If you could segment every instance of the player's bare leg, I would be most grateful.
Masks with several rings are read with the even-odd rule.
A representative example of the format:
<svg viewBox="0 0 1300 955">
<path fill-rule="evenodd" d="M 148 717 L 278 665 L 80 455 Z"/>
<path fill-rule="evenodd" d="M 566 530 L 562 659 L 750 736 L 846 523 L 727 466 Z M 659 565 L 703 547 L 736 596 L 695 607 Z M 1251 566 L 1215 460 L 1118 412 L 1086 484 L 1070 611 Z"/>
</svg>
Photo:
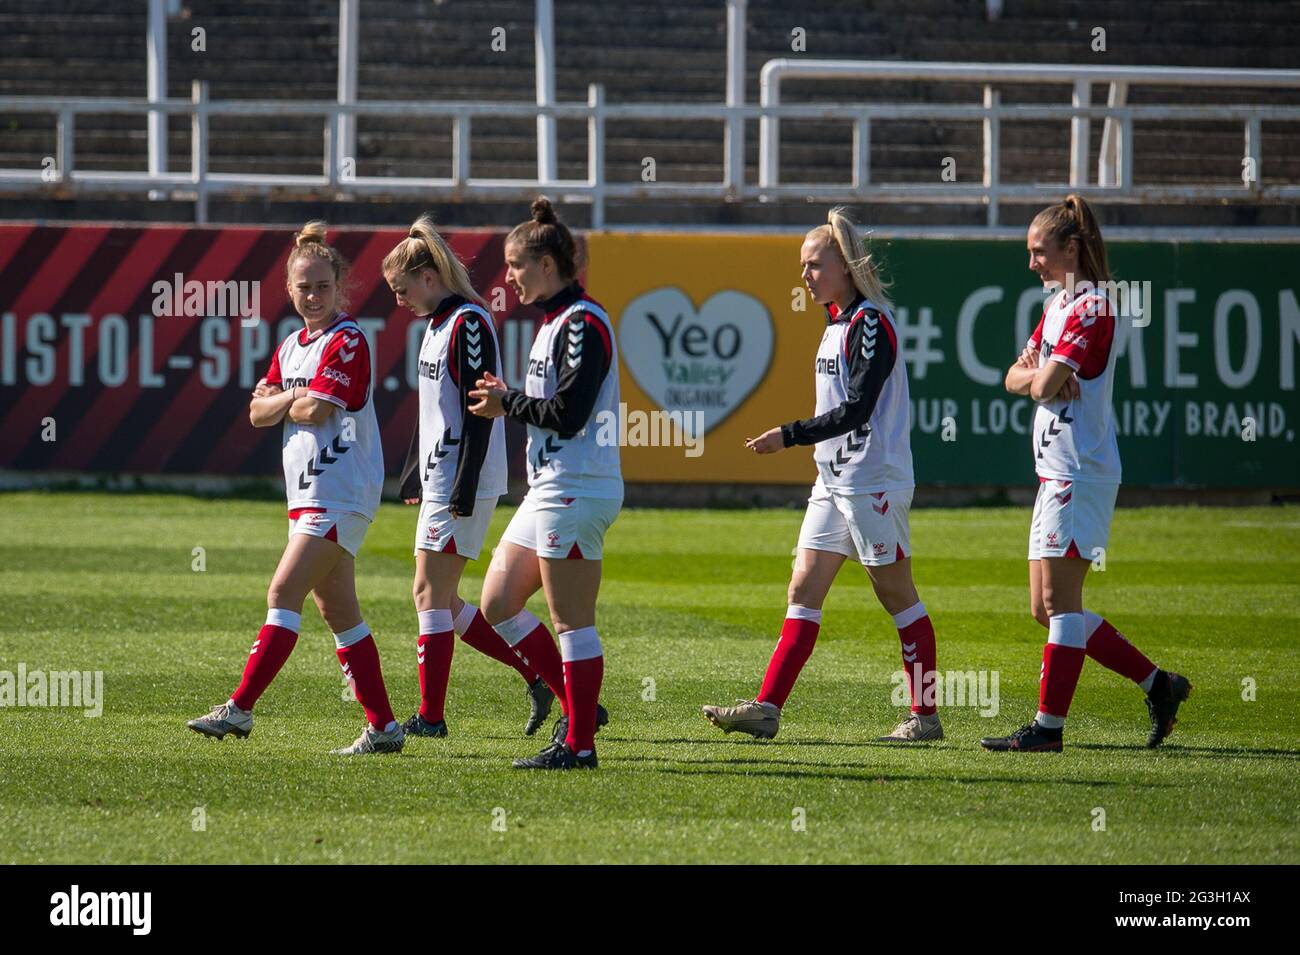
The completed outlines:
<svg viewBox="0 0 1300 955">
<path fill-rule="evenodd" d="M 344 551 L 333 542 L 303 534 L 290 536 L 267 593 L 268 620 L 261 629 L 249 655 L 240 685 L 228 701 L 213 707 L 207 715 L 187 722 L 187 726 L 196 732 L 221 740 L 229 733 L 244 739 L 251 733 L 253 725 L 252 710 L 254 704 L 280 670 L 296 644 L 303 604 L 312 588 L 331 571 Z"/>
<path fill-rule="evenodd" d="M 788 610 L 779 641 L 770 660 L 761 689 L 754 699 L 738 700 L 735 706 L 707 705 L 703 707 L 704 717 L 726 733 L 742 732 L 761 739 L 772 739 L 778 732 L 781 712 L 799 674 L 812 652 L 820 626 L 821 607 L 846 557 L 836 552 L 800 548 L 797 552 L 788 592 Z"/>
<path fill-rule="evenodd" d="M 935 671 L 936 659 L 934 632 L 928 616 L 913 583 L 910 557 L 887 564 L 867 567 L 874 591 L 883 608 L 893 617 L 899 632 L 903 664 L 912 703 L 911 711 L 889 734 L 879 737 L 879 741 L 911 743 L 943 740 L 943 731 L 933 696 L 936 681 L 928 675 Z"/>
<path fill-rule="evenodd" d="M 523 610 L 528 599 L 543 587 L 539 560 L 535 551 L 510 541 L 502 540 L 496 549 L 485 575 L 481 598 L 482 609 L 489 622 L 494 626 Z"/>
<path fill-rule="evenodd" d="M 539 675 L 554 698 L 558 698 L 563 712 L 567 713 L 564 685 L 564 669 L 561 655 L 547 626 L 526 608 L 526 601 L 543 586 L 541 566 L 535 550 L 503 539 L 497 547 L 485 576 L 481 599 L 483 616 L 519 657 Z"/>
<path fill-rule="evenodd" d="M 1050 618 L 1043 599 L 1043 587 L 1042 560 L 1028 560 L 1028 573 L 1030 604 L 1030 614 L 1044 629 L 1048 629 Z"/>
<path fill-rule="evenodd" d="M 267 606 L 300 611 L 308 594 L 330 573 L 341 559 L 350 556 L 333 541 L 305 534 L 294 534 L 289 539 L 268 590 Z"/>
<path fill-rule="evenodd" d="M 333 633 L 339 633 L 354 627 L 362 622 L 362 615 L 355 589 L 355 559 L 345 551 L 328 541 L 323 544 L 334 546 L 338 552 L 338 558 L 332 567 L 312 588 L 312 596 L 323 620 Z"/>
</svg>

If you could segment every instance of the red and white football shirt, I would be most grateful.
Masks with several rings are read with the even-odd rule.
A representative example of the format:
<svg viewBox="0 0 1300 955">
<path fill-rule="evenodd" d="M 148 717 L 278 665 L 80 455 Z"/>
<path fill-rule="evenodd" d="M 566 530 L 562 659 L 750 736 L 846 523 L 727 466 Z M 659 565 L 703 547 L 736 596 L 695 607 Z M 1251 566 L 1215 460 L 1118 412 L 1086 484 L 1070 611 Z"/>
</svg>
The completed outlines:
<svg viewBox="0 0 1300 955">
<path fill-rule="evenodd" d="M 365 336 L 355 322 L 342 313 L 329 327 L 310 335 L 305 328 L 283 340 L 274 355 L 265 380 L 286 390 L 305 385 L 311 396 L 331 403 L 339 408 L 320 425 L 298 424 L 285 417 L 283 426 L 282 455 L 289 509 L 320 508 L 358 513 L 373 521 L 380 500 L 384 474 L 380 434 L 372 399 L 370 354 Z"/>
<path fill-rule="evenodd" d="M 1053 480 L 1119 484 L 1122 476 L 1112 406 L 1114 358 L 1115 309 L 1104 293 L 1084 288 L 1072 293 L 1064 289 L 1049 302 L 1028 344 L 1039 352 L 1039 368 L 1051 361 L 1064 363 L 1074 370 L 1082 394 L 1070 403 L 1056 400 L 1038 404 L 1035 415 L 1032 446 L 1038 476 Z"/>
</svg>

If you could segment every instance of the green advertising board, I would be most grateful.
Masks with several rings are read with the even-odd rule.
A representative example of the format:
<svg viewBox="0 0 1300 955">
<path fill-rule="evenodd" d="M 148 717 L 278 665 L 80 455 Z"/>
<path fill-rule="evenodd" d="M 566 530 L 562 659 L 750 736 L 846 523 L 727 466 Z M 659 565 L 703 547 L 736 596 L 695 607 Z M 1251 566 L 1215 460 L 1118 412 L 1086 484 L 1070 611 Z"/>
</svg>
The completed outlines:
<svg viewBox="0 0 1300 955">
<path fill-rule="evenodd" d="M 1234 243 L 1109 242 L 1110 265 L 1127 305 L 1116 332 L 1114 407 L 1125 485 L 1158 487 L 1300 488 L 1300 405 L 1297 401 L 1296 370 L 1300 341 L 1300 243 Z M 907 362 L 913 403 L 912 447 L 918 484 L 1018 484 L 1032 478 L 1029 445 L 1033 406 L 1031 400 L 1006 394 L 1002 377 L 1039 320 L 1044 299 L 1041 283 L 1028 271 L 1025 244 L 1009 241 L 897 240 L 875 242 L 892 281 L 901 347 Z"/>
</svg>

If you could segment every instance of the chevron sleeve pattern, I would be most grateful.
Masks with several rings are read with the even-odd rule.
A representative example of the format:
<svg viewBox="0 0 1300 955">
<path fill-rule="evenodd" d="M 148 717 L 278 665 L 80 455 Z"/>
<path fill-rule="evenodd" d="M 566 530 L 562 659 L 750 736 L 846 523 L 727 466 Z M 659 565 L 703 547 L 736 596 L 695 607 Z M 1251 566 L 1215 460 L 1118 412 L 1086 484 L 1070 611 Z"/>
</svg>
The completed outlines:
<svg viewBox="0 0 1300 955">
<path fill-rule="evenodd" d="M 530 397 L 522 392 L 511 389 L 503 400 L 506 413 L 528 424 L 555 432 L 563 439 L 568 439 L 584 428 L 593 410 L 603 381 L 610 368 L 612 356 L 611 347 L 598 319 L 579 311 L 570 316 L 563 331 L 555 336 L 555 344 L 551 359 L 557 371 L 555 394 L 549 398 Z"/>
<path fill-rule="evenodd" d="M 847 397 L 841 404 L 823 414 L 782 425 L 784 446 L 810 445 L 855 431 L 863 432 L 874 411 L 881 392 L 896 363 L 896 352 L 890 335 L 881 332 L 879 312 L 866 308 L 861 319 L 854 322 L 848 331 L 847 353 L 848 367 Z"/>
<path fill-rule="evenodd" d="M 477 493 L 481 471 L 488 452 L 493 426 L 492 419 L 473 414 L 468 409 L 473 400 L 468 396 L 485 370 L 498 368 L 494 336 L 483 326 L 484 318 L 473 312 L 467 312 L 460 317 L 452 333 L 450 362 L 453 376 L 459 392 L 462 417 L 460 440 L 461 445 L 450 498 L 451 509 L 460 516 L 468 516 L 472 514 Z"/>
</svg>

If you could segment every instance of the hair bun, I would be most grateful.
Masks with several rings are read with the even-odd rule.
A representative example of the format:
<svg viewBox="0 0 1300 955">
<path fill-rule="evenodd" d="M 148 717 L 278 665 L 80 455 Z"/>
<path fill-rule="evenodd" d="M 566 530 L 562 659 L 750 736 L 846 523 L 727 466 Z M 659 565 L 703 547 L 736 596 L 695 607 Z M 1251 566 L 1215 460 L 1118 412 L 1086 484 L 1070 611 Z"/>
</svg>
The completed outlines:
<svg viewBox="0 0 1300 955">
<path fill-rule="evenodd" d="M 543 196 L 534 200 L 531 205 L 531 212 L 532 220 L 542 224 L 554 224 L 559 221 L 548 198 Z"/>
<path fill-rule="evenodd" d="M 305 224 L 302 230 L 295 234 L 295 246 L 299 247 L 309 244 L 326 244 L 326 224 L 321 220 L 314 220 Z"/>
</svg>

